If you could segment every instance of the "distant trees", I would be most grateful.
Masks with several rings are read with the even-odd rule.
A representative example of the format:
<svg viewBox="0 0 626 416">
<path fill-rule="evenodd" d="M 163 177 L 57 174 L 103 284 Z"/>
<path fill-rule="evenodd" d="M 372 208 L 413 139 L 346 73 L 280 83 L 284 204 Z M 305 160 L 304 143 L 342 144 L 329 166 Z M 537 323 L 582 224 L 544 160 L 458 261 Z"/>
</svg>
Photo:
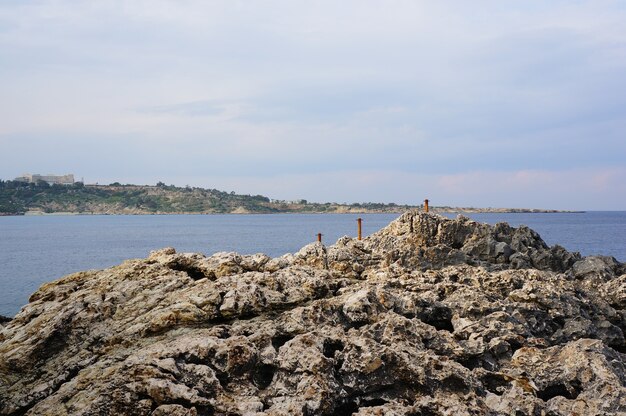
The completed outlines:
<svg viewBox="0 0 626 416">
<path fill-rule="evenodd" d="M 0 180 L 0 189 L 14 189 L 22 187 L 26 187 L 30 184 L 24 182 L 14 181 L 9 180 L 5 181 Z"/>
<path fill-rule="evenodd" d="M 123 185 L 116 181 L 107 186 L 86 186 L 81 182 L 76 182 L 72 185 L 49 184 L 44 182 L 32 183 L 7 180 L 0 180 L 0 213 L 22 213 L 29 210 L 82 212 L 95 211 L 119 212 L 126 208 L 132 208 L 147 212 L 230 212 L 242 207 L 251 212 L 279 212 L 288 211 L 303 212 L 326 211 L 331 212 L 337 209 L 337 203 L 311 203 L 304 199 L 288 201 L 274 200 L 262 195 L 238 194 L 234 191 L 224 191 L 194 187 L 178 187 L 159 181 L 156 185 L 160 191 L 155 192 L 155 186 Z M 369 203 L 351 203 L 352 208 L 365 209 L 384 209 L 397 206 L 394 204 Z"/>
</svg>

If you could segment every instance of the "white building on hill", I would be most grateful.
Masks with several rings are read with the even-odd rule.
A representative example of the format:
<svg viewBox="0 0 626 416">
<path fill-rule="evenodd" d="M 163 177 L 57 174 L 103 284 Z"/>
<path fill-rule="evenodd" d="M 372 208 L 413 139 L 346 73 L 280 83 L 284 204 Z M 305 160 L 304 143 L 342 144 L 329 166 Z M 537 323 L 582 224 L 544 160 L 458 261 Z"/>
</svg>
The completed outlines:
<svg viewBox="0 0 626 416">
<path fill-rule="evenodd" d="M 26 173 L 21 176 L 14 179 L 15 181 L 31 183 L 35 183 L 39 181 L 44 181 L 50 184 L 50 185 L 54 184 L 71 185 L 75 182 L 73 174 L 61 175 L 54 175 L 50 174 L 46 175 L 34 174 L 30 174 Z"/>
</svg>

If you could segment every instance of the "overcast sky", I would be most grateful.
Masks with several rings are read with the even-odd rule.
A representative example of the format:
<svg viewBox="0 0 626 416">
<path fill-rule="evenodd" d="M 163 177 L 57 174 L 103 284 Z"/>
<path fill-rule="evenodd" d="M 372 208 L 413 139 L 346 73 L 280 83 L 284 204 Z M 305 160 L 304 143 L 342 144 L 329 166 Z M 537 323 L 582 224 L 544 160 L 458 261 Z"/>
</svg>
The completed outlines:
<svg viewBox="0 0 626 416">
<path fill-rule="evenodd" d="M 73 173 L 87 182 L 192 185 L 284 199 L 348 202 L 376 201 L 417 204 L 427 197 L 435 205 L 554 208 L 559 209 L 626 210 L 626 1 L 578 1 L 401 1 L 346 0 L 342 1 L 160 1 L 18 1 L 0 0 L 0 179 L 11 179 L 23 173 Z"/>
</svg>

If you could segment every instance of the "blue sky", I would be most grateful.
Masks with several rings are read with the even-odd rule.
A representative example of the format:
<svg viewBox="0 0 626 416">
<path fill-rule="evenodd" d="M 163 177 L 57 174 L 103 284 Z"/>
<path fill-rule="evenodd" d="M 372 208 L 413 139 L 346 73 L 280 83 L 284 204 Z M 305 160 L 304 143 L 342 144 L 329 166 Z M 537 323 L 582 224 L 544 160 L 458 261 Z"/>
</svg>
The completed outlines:
<svg viewBox="0 0 626 416">
<path fill-rule="evenodd" d="M 23 173 L 74 173 L 88 182 L 167 183 L 207 187 L 284 199 L 307 199 L 313 201 L 418 203 L 427 197 L 436 205 L 626 210 L 626 7 L 619 1 L 352 1 L 67 1 L 0 1 L 0 178 L 9 179 Z"/>
</svg>

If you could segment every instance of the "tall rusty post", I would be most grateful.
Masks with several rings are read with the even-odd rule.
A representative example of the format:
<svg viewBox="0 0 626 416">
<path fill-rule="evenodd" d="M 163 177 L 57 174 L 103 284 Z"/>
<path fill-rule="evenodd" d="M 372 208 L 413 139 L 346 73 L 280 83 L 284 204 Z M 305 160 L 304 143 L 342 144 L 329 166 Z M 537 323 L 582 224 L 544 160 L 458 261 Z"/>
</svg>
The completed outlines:
<svg viewBox="0 0 626 416">
<path fill-rule="evenodd" d="M 362 218 L 357 218 L 358 230 L 358 240 L 362 240 Z"/>
<path fill-rule="evenodd" d="M 323 234 L 319 233 L 317 235 L 317 240 L 320 244 L 322 241 L 322 235 Z"/>
<path fill-rule="evenodd" d="M 424 209 L 427 214 L 429 211 L 429 201 L 430 200 L 426 199 L 424 201 Z"/>
</svg>

